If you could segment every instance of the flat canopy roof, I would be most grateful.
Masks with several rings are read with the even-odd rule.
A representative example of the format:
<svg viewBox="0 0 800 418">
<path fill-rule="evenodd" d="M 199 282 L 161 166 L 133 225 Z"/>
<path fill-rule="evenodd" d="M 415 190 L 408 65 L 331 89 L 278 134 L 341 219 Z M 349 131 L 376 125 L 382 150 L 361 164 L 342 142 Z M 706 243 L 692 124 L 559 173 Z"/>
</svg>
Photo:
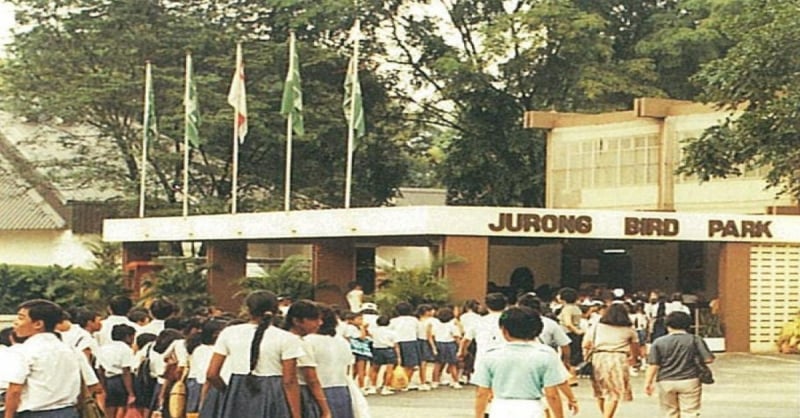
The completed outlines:
<svg viewBox="0 0 800 418">
<path fill-rule="evenodd" d="M 731 242 L 800 243 L 800 216 L 751 215 L 630 211 L 612 211 L 503 207 L 420 206 L 416 207 L 390 207 L 209 215 L 182 217 L 163 217 L 104 220 L 103 241 L 115 242 L 249 240 L 305 240 L 337 238 L 424 236 L 467 236 L 600 239 Z"/>
</svg>

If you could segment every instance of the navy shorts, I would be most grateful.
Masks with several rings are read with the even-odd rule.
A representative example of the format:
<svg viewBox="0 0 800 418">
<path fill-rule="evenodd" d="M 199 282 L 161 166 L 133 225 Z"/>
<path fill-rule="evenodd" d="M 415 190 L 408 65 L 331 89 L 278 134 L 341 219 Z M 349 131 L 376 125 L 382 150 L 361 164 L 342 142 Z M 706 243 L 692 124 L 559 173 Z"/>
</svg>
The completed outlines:
<svg viewBox="0 0 800 418">
<path fill-rule="evenodd" d="M 441 364 L 454 365 L 458 363 L 457 354 L 458 347 L 456 342 L 436 342 L 437 350 L 436 362 Z"/>
<path fill-rule="evenodd" d="M 372 363 L 376 365 L 384 365 L 388 364 L 395 365 L 397 364 L 397 356 L 395 350 L 392 348 L 373 348 L 373 354 Z"/>
<path fill-rule="evenodd" d="M 118 375 L 111 377 L 107 377 L 105 381 L 105 392 L 106 390 L 105 406 L 110 407 L 126 407 L 128 394 L 124 385 L 122 375 Z"/>
<path fill-rule="evenodd" d="M 433 353 L 430 343 L 426 340 L 418 339 L 417 342 L 419 349 L 420 356 L 420 360 L 424 362 L 435 362 L 436 358 Z"/>
<path fill-rule="evenodd" d="M 416 367 L 420 365 L 420 358 L 418 346 L 416 339 L 415 341 L 408 341 L 398 342 L 403 367 L 407 367 L 411 368 Z"/>
</svg>

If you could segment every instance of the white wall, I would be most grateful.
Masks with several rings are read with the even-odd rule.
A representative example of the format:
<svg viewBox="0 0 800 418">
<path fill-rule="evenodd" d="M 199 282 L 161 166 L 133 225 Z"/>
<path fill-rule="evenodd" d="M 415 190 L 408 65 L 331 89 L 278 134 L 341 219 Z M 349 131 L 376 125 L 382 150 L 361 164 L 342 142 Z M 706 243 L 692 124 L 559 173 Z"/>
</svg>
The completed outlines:
<svg viewBox="0 0 800 418">
<path fill-rule="evenodd" d="M 100 242 L 100 236 L 78 236 L 67 230 L 62 231 L 0 231 L 0 264 L 43 266 L 58 265 L 91 268 L 94 257 L 86 244 L 93 241 Z"/>
<path fill-rule="evenodd" d="M 391 266 L 401 269 L 410 269 L 429 266 L 433 258 L 429 247 L 411 247 L 389 246 L 380 246 L 375 249 L 376 263 L 377 268 L 384 266 Z"/>
<path fill-rule="evenodd" d="M 534 282 L 537 287 L 543 284 L 559 285 L 561 273 L 561 258 L 562 245 L 557 243 L 543 245 L 519 246 L 489 245 L 489 276 L 488 280 L 502 286 L 508 285 L 511 274 L 517 267 L 528 267 L 534 274 Z"/>
</svg>

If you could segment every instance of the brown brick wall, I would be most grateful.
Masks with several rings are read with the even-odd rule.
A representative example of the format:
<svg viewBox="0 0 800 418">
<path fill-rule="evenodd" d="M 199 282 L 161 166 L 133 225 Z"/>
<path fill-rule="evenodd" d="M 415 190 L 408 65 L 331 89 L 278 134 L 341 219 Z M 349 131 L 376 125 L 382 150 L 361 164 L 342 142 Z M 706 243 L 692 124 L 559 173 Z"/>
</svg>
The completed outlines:
<svg viewBox="0 0 800 418">
<path fill-rule="evenodd" d="M 320 286 L 315 291 L 315 300 L 326 303 L 347 307 L 344 295 L 348 292 L 347 284 L 356 278 L 356 254 L 355 247 L 351 241 L 346 239 L 340 240 L 327 240 L 318 242 L 313 245 L 313 255 L 312 274 L 314 286 Z"/>
<path fill-rule="evenodd" d="M 443 241 L 443 255 L 448 256 L 456 256 L 464 260 L 458 263 L 450 264 L 445 267 L 445 276 L 452 282 L 452 297 L 455 303 L 459 303 L 472 298 L 482 301 L 485 297 L 487 284 L 488 270 L 489 241 L 488 237 L 460 236 L 446 236 Z"/>
<path fill-rule="evenodd" d="M 744 243 L 727 243 L 722 245 L 719 261 L 719 291 L 722 321 L 725 327 L 726 352 L 750 352 L 750 244 Z"/>
</svg>

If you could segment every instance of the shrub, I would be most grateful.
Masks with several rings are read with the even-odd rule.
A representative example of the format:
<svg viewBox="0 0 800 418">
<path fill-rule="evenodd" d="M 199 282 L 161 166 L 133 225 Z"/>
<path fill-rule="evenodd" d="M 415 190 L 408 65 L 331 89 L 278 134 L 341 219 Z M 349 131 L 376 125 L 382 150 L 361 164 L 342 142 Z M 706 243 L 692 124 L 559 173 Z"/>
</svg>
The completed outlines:
<svg viewBox="0 0 800 418">
<path fill-rule="evenodd" d="M 376 293 L 374 299 L 380 310 L 387 314 L 391 314 L 396 304 L 400 302 L 408 302 L 415 306 L 425 303 L 440 305 L 450 301 L 450 283 L 448 279 L 440 274 L 441 270 L 445 265 L 463 261 L 458 257 L 447 257 L 433 260 L 429 266 L 412 269 L 400 269 L 393 267 L 385 267 L 386 278 Z"/>
<path fill-rule="evenodd" d="M 280 266 L 267 270 L 264 275 L 253 277 L 246 277 L 240 280 L 240 284 L 242 287 L 242 293 L 247 293 L 257 290 L 268 290 L 273 292 L 277 295 L 290 295 L 294 300 L 305 299 L 313 299 L 314 295 L 314 287 L 308 267 L 307 259 L 302 256 L 295 255 L 287 258 Z"/>
</svg>

